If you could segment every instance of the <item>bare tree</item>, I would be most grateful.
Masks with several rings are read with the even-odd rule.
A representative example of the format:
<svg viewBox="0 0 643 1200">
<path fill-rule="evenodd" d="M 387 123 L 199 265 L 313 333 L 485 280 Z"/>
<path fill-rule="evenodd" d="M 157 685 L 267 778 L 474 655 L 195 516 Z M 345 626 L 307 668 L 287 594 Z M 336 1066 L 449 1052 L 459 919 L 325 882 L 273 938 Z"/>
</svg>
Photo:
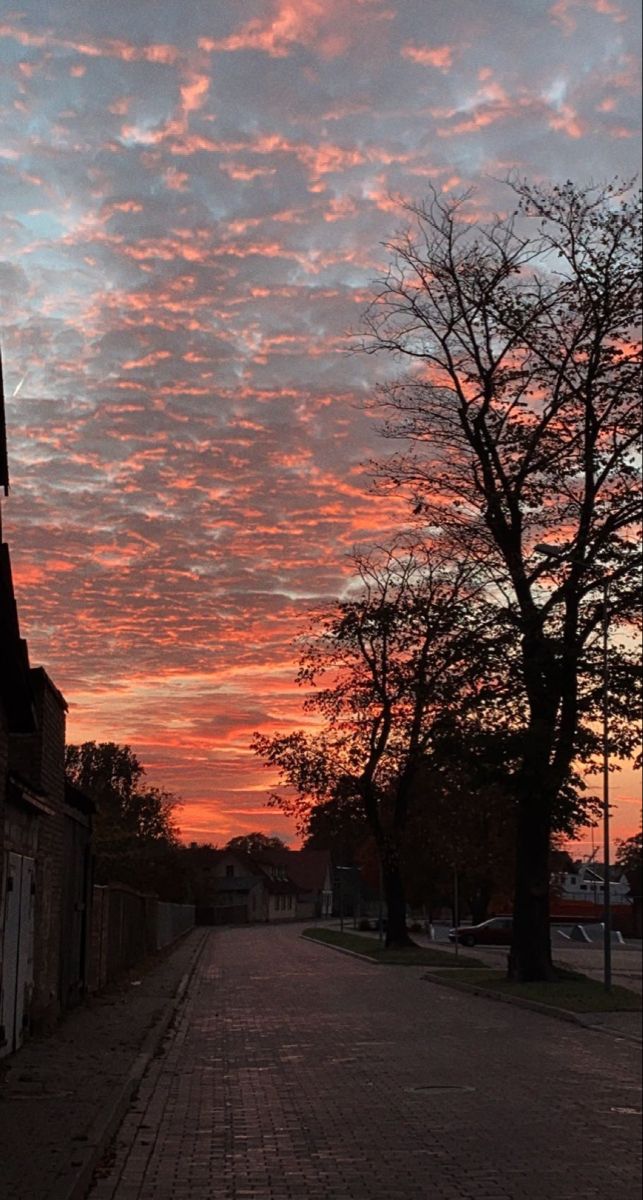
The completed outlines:
<svg viewBox="0 0 643 1200">
<path fill-rule="evenodd" d="M 496 680 L 504 643 L 497 629 L 486 628 L 470 564 L 451 566 L 427 554 L 422 547 L 400 548 L 356 560 L 357 588 L 352 598 L 338 604 L 321 619 L 303 654 L 299 681 L 314 688 L 304 706 L 321 721 L 318 730 L 271 737 L 255 734 L 254 749 L 268 764 L 279 767 L 282 782 L 293 790 L 274 796 L 272 802 L 304 823 L 312 806 L 337 801 L 364 814 L 378 848 L 388 912 L 387 945 L 408 945 L 402 861 L 403 837 L 412 805 L 423 803 L 417 775 L 424 770 L 441 729 L 465 722 L 468 712 L 480 713 L 497 702 Z"/>
<path fill-rule="evenodd" d="M 623 625 L 631 619 L 638 594 L 637 526 L 640 521 L 639 449 L 641 437 L 640 382 L 640 201 L 627 186 L 577 189 L 572 183 L 547 189 L 513 181 L 514 212 L 480 227 L 468 217 L 468 197 L 449 203 L 433 194 L 425 206 L 409 206 L 411 225 L 390 247 L 392 262 L 367 313 L 366 351 L 391 353 L 407 365 L 403 377 L 382 389 L 377 401 L 387 409 L 386 436 L 410 438 L 411 450 L 390 458 L 382 473 L 394 485 L 409 486 L 432 536 L 479 559 L 497 599 L 521 636 L 521 686 L 528 710 L 522 759 L 513 781 L 518 808 L 514 935 L 509 972 L 523 980 L 552 976 L 548 908 L 548 860 L 553 806 L 583 740 L 591 739 L 591 715 L 596 713 L 595 641 L 602 610 L 596 584 L 608 584 L 614 621 Z M 626 695 L 620 685 L 611 699 L 615 749 L 624 754 L 632 746 Z M 563 552 L 558 566 L 537 548 L 544 541 Z"/>
</svg>

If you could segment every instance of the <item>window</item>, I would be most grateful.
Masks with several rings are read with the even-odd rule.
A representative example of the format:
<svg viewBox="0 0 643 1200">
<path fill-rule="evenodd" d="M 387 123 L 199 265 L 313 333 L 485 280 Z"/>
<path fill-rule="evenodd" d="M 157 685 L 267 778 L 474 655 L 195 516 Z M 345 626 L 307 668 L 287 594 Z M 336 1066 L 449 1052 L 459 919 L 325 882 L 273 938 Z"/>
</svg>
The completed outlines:
<svg viewBox="0 0 643 1200">
<path fill-rule="evenodd" d="M 226 877 L 230 878 L 235 876 L 234 875 L 234 866 L 235 865 L 231 864 L 230 865 L 226 865 Z"/>
</svg>

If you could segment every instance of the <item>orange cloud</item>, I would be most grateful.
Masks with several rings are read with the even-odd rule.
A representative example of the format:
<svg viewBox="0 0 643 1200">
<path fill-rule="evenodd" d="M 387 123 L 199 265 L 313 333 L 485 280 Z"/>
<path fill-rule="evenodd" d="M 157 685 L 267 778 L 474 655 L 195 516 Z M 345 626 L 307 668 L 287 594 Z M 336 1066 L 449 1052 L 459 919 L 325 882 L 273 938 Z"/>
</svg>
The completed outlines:
<svg viewBox="0 0 643 1200">
<path fill-rule="evenodd" d="M 561 104 L 557 112 L 551 115 L 548 122 L 550 128 L 555 131 L 565 133 L 569 138 L 578 139 L 584 136 L 586 128 L 585 124 L 581 121 L 574 109 L 569 104 Z"/>
<path fill-rule="evenodd" d="M 128 62 L 141 61 L 166 65 L 173 65 L 181 58 L 177 48 L 171 45 L 150 43 L 142 45 L 133 44 L 117 39 L 106 39 L 78 41 L 74 39 L 57 37 L 51 30 L 41 34 L 34 33 L 9 22 L 0 23 L 0 36 L 15 41 L 24 46 L 40 48 L 50 48 L 55 47 L 72 51 L 78 54 L 96 58 L 100 57 L 115 58 Z"/>
<path fill-rule="evenodd" d="M 400 52 L 403 57 L 420 65 L 432 67 L 447 72 L 453 63 L 455 48 L 448 45 L 434 46 L 415 46 L 411 44 L 404 45 Z"/>
<path fill-rule="evenodd" d="M 599 14 L 611 17 L 615 22 L 620 23 L 628 20 L 628 15 L 612 0 L 558 0 L 549 8 L 549 14 L 553 22 L 563 29 L 566 36 L 571 34 L 577 29 L 577 20 L 573 10 L 582 9 L 589 9 Z"/>
<path fill-rule="evenodd" d="M 328 0 L 279 0 L 273 6 L 273 14 L 266 19 L 254 18 L 248 21 L 235 33 L 223 39 L 200 37 L 198 43 L 200 48 L 209 52 L 233 52 L 259 50 L 273 57 L 286 57 L 295 45 L 313 46 L 322 57 L 332 58 L 342 54 L 347 46 L 347 39 L 334 24 L 334 5 Z"/>
</svg>

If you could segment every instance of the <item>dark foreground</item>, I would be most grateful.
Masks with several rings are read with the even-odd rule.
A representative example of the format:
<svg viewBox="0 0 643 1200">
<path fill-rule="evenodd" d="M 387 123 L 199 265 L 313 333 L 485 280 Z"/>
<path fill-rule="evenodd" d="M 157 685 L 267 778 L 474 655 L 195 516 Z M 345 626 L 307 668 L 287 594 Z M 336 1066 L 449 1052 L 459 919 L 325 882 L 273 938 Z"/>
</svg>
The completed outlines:
<svg viewBox="0 0 643 1200">
<path fill-rule="evenodd" d="M 421 980 L 422 969 L 373 966 L 299 939 L 297 927 L 220 929 L 211 934 L 175 1026 L 150 1070 L 91 1191 L 91 1200 L 446 1200 L 588 1200 L 607 1195 L 632 1200 L 640 1194 L 639 1126 L 641 1105 L 639 1051 L 632 1043 L 509 1006 L 443 989 Z"/>
</svg>

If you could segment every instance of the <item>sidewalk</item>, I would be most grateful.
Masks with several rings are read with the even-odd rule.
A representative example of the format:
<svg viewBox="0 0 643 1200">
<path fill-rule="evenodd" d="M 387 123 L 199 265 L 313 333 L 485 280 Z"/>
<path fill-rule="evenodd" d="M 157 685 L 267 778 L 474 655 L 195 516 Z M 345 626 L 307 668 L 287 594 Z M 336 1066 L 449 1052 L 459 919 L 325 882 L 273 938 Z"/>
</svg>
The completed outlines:
<svg viewBox="0 0 643 1200">
<path fill-rule="evenodd" d="M 96 1176 L 88 1200 L 596 1200 L 600 1196 L 640 1200 L 640 1070 L 633 1046 L 542 1015 L 428 984 L 410 967 L 381 967 L 355 957 L 329 954 L 326 947 L 300 937 L 301 926 L 218 927 L 206 946 L 163 1052 L 154 1058 L 130 1109 Z"/>
<path fill-rule="evenodd" d="M 84 1195 L 95 1162 L 118 1125 L 176 1009 L 207 938 L 208 932 L 197 928 L 162 957 L 109 992 L 93 998 L 69 1015 L 48 1038 L 40 1038 L 26 1044 L 16 1055 L 0 1062 L 0 1190 L 3 1200 L 79 1200 Z"/>
</svg>

